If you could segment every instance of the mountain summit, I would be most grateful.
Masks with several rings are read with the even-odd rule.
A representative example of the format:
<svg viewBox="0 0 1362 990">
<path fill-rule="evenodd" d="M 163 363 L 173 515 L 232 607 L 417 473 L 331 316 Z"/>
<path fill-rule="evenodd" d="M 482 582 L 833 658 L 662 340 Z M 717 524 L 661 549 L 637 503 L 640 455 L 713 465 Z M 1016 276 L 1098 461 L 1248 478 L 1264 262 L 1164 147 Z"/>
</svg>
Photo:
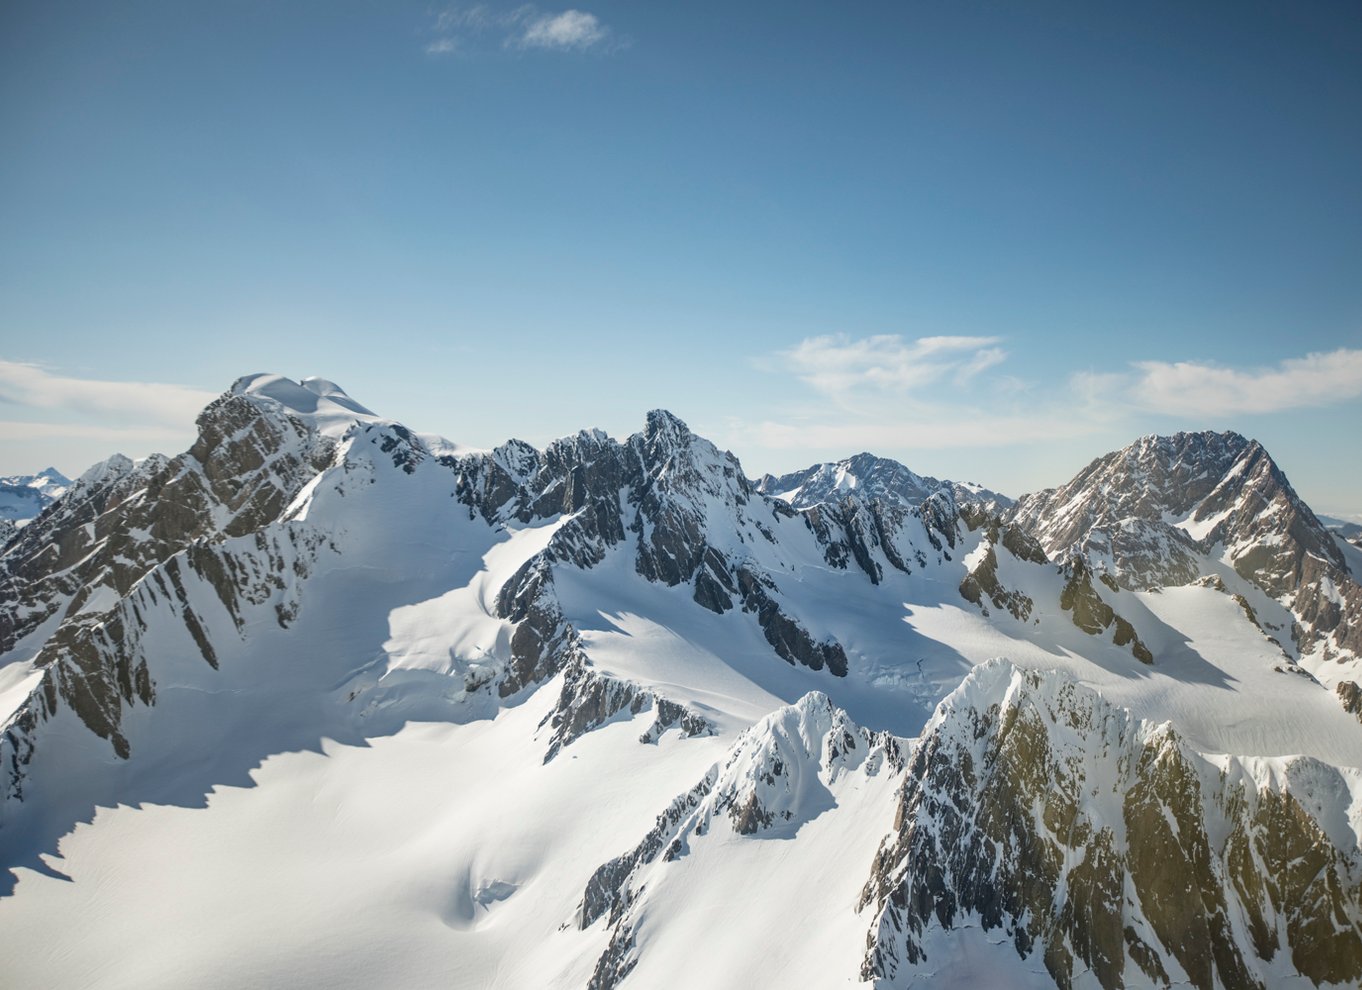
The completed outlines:
<svg viewBox="0 0 1362 990">
<path fill-rule="evenodd" d="M 1238 434 L 1203 432 L 1144 438 L 1094 461 L 1065 486 L 1021 498 L 1007 517 L 1034 534 L 1051 557 L 1077 552 L 1126 588 L 1179 586 L 1201 578 L 1220 578 L 1242 591 L 1256 589 L 1287 609 L 1267 608 L 1286 631 L 1282 643 L 1319 673 L 1329 661 L 1344 660 L 1348 670 L 1362 652 L 1362 597 L 1353 549 L 1327 529 L 1300 498 L 1263 446 Z"/>
</svg>

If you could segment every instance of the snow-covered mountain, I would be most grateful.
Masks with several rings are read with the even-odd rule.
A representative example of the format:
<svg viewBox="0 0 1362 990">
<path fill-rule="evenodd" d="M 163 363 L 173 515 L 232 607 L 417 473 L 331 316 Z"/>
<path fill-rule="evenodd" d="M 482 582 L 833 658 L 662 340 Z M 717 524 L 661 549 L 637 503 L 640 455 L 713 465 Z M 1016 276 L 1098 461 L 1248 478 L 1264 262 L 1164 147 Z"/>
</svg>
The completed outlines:
<svg viewBox="0 0 1362 990">
<path fill-rule="evenodd" d="M 1180 433 L 1171 437 L 1144 437 L 1128 447 L 1095 460 L 1067 485 L 1021 498 L 1007 517 L 1034 535 L 1051 558 L 1077 554 L 1125 588 L 1136 589 L 1184 585 L 1195 580 L 1212 580 L 1244 600 L 1244 607 L 1292 659 L 1329 684 L 1362 679 L 1362 554 L 1323 524 L 1300 498 L 1262 445 L 1234 433 Z"/>
<path fill-rule="evenodd" d="M 20 475 L 0 477 L 0 544 L 12 537 L 14 531 L 41 513 L 43 509 L 63 495 L 71 481 L 51 467 L 33 475 Z"/>
<path fill-rule="evenodd" d="M 979 503 L 994 513 L 1013 504 L 1011 499 L 973 483 L 951 482 L 918 475 L 900 463 L 864 452 L 840 461 L 823 463 L 780 476 L 766 474 L 756 483 L 757 491 L 783 499 L 797 509 L 835 501 L 848 494 L 857 494 L 864 502 L 872 499 L 914 507 L 936 492 L 949 492 L 957 503 Z"/>
<path fill-rule="evenodd" d="M 11 872 L 0 896 L 8 978 L 40 985 L 594 987 L 980 986 L 1355 985 L 1362 977 L 1362 786 L 1362 706 L 1303 669 L 1326 658 L 1291 640 L 1289 618 L 1326 572 L 1346 602 L 1348 570 L 1278 572 L 1295 557 L 1258 554 L 1235 477 L 1255 478 L 1300 521 L 1309 513 L 1265 456 L 1231 475 L 1236 454 L 1193 499 L 1167 479 L 1152 502 L 1193 565 L 1152 589 L 1090 535 L 1109 518 L 1078 478 L 1043 512 L 1035 495 L 1008 512 L 940 484 L 918 497 L 868 480 L 803 501 L 767 496 L 734 459 L 661 410 L 623 441 L 587 430 L 539 449 L 517 441 L 476 453 L 379 417 L 325 380 L 247 376 L 202 412 L 196 444 L 176 458 L 112 459 L 90 470 L 0 553 L 0 863 Z M 1353 614 L 1345 610 L 1317 633 L 1346 670 Z M 1220 542 L 1204 544 L 1184 529 L 1228 507 Z M 1072 502 L 1097 520 L 1056 542 Z M 1296 597 L 1278 605 L 1270 577 Z"/>
<path fill-rule="evenodd" d="M 44 504 L 60 497 L 72 482 L 54 468 L 49 467 L 35 474 L 29 475 L 16 475 L 0 477 L 0 490 L 7 491 L 11 489 L 28 489 L 44 497 Z"/>
<path fill-rule="evenodd" d="M 1362 546 L 1362 524 L 1347 520 L 1321 515 L 1317 517 L 1325 527 L 1355 546 Z"/>
<path fill-rule="evenodd" d="M 894 831 L 881 848 L 862 900 L 879 911 L 862 974 L 886 986 L 908 985 L 914 972 L 945 973 L 967 953 L 980 985 L 1252 987 L 1355 984 L 1362 965 L 1362 891 L 1357 880 L 1362 861 L 1357 842 L 1362 769 L 1333 767 L 1308 757 L 1244 757 L 1196 752 L 1169 721 L 1152 725 L 1071 680 L 995 662 L 978 667 L 926 726 L 898 797 Z"/>
</svg>

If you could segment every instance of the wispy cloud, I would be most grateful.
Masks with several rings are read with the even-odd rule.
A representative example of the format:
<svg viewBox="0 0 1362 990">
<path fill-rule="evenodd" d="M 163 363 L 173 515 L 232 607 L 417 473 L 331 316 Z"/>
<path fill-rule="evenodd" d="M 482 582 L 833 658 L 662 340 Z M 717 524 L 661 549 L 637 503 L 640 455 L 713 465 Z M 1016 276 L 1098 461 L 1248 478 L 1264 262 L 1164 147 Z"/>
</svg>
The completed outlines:
<svg viewBox="0 0 1362 990">
<path fill-rule="evenodd" d="M 520 47 L 568 50 L 588 48 L 605 40 L 609 33 L 595 15 L 573 9 L 558 14 L 538 16 L 528 23 L 515 43 Z"/>
<path fill-rule="evenodd" d="M 796 407 L 784 421 L 772 419 L 746 428 L 768 449 L 938 449 L 1013 445 L 1092 434 L 1104 428 L 1106 417 L 1099 404 L 1082 402 L 1082 410 L 1020 401 L 1030 385 L 1012 375 L 985 375 L 1009 358 L 1000 336 L 939 335 L 910 338 L 895 333 L 856 338 L 841 334 L 810 337 L 761 361 L 762 367 L 791 375 L 829 400 L 831 405 L 813 409 Z"/>
<path fill-rule="evenodd" d="M 1006 352 L 997 346 L 1002 338 L 969 336 L 931 336 L 909 340 L 899 335 L 881 335 L 859 338 L 839 334 L 807 338 L 792 348 L 777 354 L 778 363 L 808 385 L 829 396 L 842 397 L 852 392 L 866 389 L 895 391 L 905 393 L 944 381 L 962 384 L 1006 359 Z"/>
<path fill-rule="evenodd" d="M 452 6 L 439 12 L 435 16 L 434 30 L 439 33 L 450 34 L 465 31 L 479 33 L 506 24 L 508 18 L 514 16 L 514 12 L 497 13 L 483 3 L 467 6 Z"/>
<path fill-rule="evenodd" d="M 67 423 L 37 422 L 13 420 L 0 420 L 0 440 L 10 444 L 22 441 L 52 441 L 73 440 L 92 441 L 107 445 L 105 452 L 135 450 L 169 441 L 185 441 L 186 437 L 192 437 L 192 429 L 178 430 L 166 427 L 109 426 L 85 422 Z"/>
<path fill-rule="evenodd" d="M 571 51 L 602 50 L 624 46 L 625 41 L 619 37 L 594 14 L 580 10 L 547 11 L 530 4 L 502 10 L 485 4 L 450 7 L 436 14 L 429 32 L 433 37 L 425 46 L 425 52 L 435 56 L 455 55 L 494 43 L 502 49 Z"/>
<path fill-rule="evenodd" d="M 1099 433 L 1108 425 L 1098 416 L 1079 416 L 1057 409 L 1012 413 L 970 409 L 960 410 L 939 406 L 878 419 L 846 418 L 821 421 L 794 419 L 783 421 L 768 420 L 742 430 L 744 437 L 754 435 L 758 444 L 772 450 L 796 450 L 825 449 L 847 453 L 865 449 L 878 452 L 901 449 L 936 450 L 1013 446 L 1075 438 Z"/>
<path fill-rule="evenodd" d="M 763 360 L 761 367 L 791 375 L 828 400 L 817 407 L 792 403 L 788 415 L 744 427 L 770 449 L 831 448 L 935 449 L 1021 445 L 1078 437 L 1116 430 L 1160 429 L 1159 419 L 1178 419 L 1177 428 L 1232 425 L 1233 418 L 1338 404 L 1362 397 L 1362 350 L 1346 348 L 1285 359 L 1270 367 L 1238 368 L 1191 361 L 1140 361 L 1109 370 L 1080 372 L 1041 388 L 1019 377 L 995 371 L 1009 356 L 996 336 L 941 336 L 910 339 L 896 334 L 857 338 L 831 335 L 808 338 Z"/>
<path fill-rule="evenodd" d="M 77 418 L 99 417 L 105 427 L 110 419 L 145 429 L 163 428 L 182 429 L 192 425 L 199 412 L 216 394 L 173 384 L 138 382 L 119 382 L 70 377 L 54 374 L 34 364 L 0 360 L 0 402 L 24 409 L 60 413 Z"/>
</svg>

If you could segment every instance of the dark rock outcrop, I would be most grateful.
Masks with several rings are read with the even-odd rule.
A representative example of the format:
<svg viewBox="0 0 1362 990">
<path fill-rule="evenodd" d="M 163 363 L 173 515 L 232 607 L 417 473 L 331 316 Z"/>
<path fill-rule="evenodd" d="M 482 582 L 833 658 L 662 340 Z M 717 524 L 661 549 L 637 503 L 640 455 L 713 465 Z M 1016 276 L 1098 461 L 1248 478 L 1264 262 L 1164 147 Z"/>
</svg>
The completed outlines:
<svg viewBox="0 0 1362 990">
<path fill-rule="evenodd" d="M 1234 757 L 1223 767 L 1191 751 L 1171 728 L 1148 726 L 1060 674 L 1019 671 L 1002 662 L 981 667 L 940 709 L 915 750 L 903 788 L 895 832 L 882 847 L 862 898 L 879 911 L 861 977 L 890 984 L 910 968 L 930 964 L 932 934 L 971 923 L 1009 939 L 1021 959 L 1040 960 L 1059 987 L 1068 987 L 1086 970 L 1107 990 L 1125 986 L 1125 975 L 1136 967 L 1150 983 L 1167 985 L 1180 972 L 1200 990 L 1264 987 L 1271 961 L 1287 951 L 1294 969 L 1311 980 L 1351 984 L 1362 978 L 1362 889 L 1356 880 L 1362 860 L 1355 838 L 1340 848 L 1312 807 L 1348 794 L 1337 771 L 1308 758 L 1297 758 L 1282 772 Z"/>
<path fill-rule="evenodd" d="M 568 659 L 564 666 L 564 680 L 556 705 L 539 725 L 550 729 L 549 746 L 543 761 L 547 764 L 564 748 L 585 734 L 606 724 L 620 716 L 633 716 L 653 708 L 656 714 L 652 723 L 639 739 L 641 743 L 656 743 L 663 733 L 676 726 L 686 738 L 714 734 L 714 726 L 701 715 L 634 682 L 602 673 L 591 666 L 574 631 L 568 628 Z"/>
<path fill-rule="evenodd" d="M 1066 580 L 1060 599 L 1060 608 L 1070 613 L 1074 626 L 1091 635 L 1101 635 L 1109 629 L 1113 629 L 1113 642 L 1118 646 L 1129 646 L 1133 655 L 1143 663 L 1150 664 L 1154 662 L 1153 655 L 1139 638 L 1133 626 L 1110 606 L 1094 588 L 1091 573 L 1084 557 L 1075 555 L 1064 569 Z M 1114 584 L 1104 573 L 1101 578 Z"/>
<path fill-rule="evenodd" d="M 966 575 L 958 588 L 963 598 L 986 609 L 986 601 L 995 608 L 1004 609 L 1020 621 L 1026 621 L 1030 616 L 1034 603 L 1030 597 L 1017 590 L 1005 588 L 999 579 L 997 549 L 1000 545 L 1010 555 L 1017 560 L 1038 565 L 1048 564 L 1048 560 L 1036 541 L 1015 526 L 1002 524 L 998 519 L 987 515 L 977 508 L 961 509 L 961 518 L 972 531 L 985 526 L 984 538 L 987 544 L 984 554 Z"/>
<path fill-rule="evenodd" d="M 122 758 L 130 752 L 120 724 L 129 705 L 154 703 L 155 687 L 140 647 L 146 596 L 166 597 L 205 661 L 216 667 L 217 656 L 185 591 L 186 580 L 205 580 L 234 611 L 239 597 L 257 594 L 261 567 L 293 565 L 293 551 L 272 555 L 264 540 L 258 547 L 260 558 L 243 567 L 244 548 L 231 555 L 220 551 L 223 541 L 259 532 L 277 520 L 306 482 L 330 462 L 336 444 L 285 413 L 269 413 L 234 389 L 206 407 L 198 419 L 199 437 L 189 451 L 176 458 L 152 457 L 138 464 L 117 456 L 89 470 L 8 545 L 0 559 L 0 652 L 11 651 L 22 638 L 60 614 L 62 622 L 37 650 L 33 661 L 44 670 L 44 685 L 21 706 L 0 739 L 9 771 L 8 794 L 20 794 L 22 769 L 32 758 L 35 730 L 64 702 Z M 281 600 L 281 621 L 291 606 Z"/>
</svg>

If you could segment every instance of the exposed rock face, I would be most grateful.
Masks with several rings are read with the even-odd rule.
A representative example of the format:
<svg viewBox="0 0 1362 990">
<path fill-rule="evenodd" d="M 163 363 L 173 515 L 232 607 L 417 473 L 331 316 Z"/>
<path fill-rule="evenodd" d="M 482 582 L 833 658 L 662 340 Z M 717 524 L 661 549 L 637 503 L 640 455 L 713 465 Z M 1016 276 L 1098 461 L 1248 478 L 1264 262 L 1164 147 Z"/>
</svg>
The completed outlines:
<svg viewBox="0 0 1362 990">
<path fill-rule="evenodd" d="M 490 522 L 545 520 L 563 514 L 573 516 L 556 534 L 538 562 L 529 563 L 511 584 L 519 587 L 531 579 L 541 586 L 551 581 L 551 565 L 596 566 L 614 546 L 633 543 L 636 571 L 646 579 L 668 585 L 692 584 L 694 601 L 719 614 L 737 607 L 755 616 L 773 649 L 786 661 L 845 675 L 848 661 L 839 643 L 817 641 L 780 607 L 776 579 L 753 570 L 740 548 L 757 540 L 774 541 L 773 526 L 796 515 L 786 505 L 755 493 L 735 458 L 694 435 L 679 419 L 661 410 L 649 413 L 644 431 L 620 443 L 595 430 L 553 443 L 543 454 L 516 440 L 488 454 L 444 459 L 456 475 L 457 496 Z M 563 657 L 541 663 L 539 643 L 551 640 L 552 610 L 546 603 L 537 615 L 527 608 L 510 609 L 511 600 L 526 601 L 526 592 L 507 588 L 501 595 L 501 614 L 515 621 L 534 618 L 535 639 L 524 641 L 528 665 L 502 686 L 506 694 L 549 676 L 563 665 Z M 822 538 L 836 541 L 844 533 L 839 525 Z"/>
<path fill-rule="evenodd" d="M 817 538 L 826 562 L 830 567 L 841 570 L 854 568 L 863 572 L 873 585 L 881 583 L 886 575 L 886 567 L 906 574 L 927 567 L 934 557 L 936 562 L 949 561 L 960 537 L 960 512 L 950 493 L 938 492 L 912 508 L 877 498 L 866 501 L 854 494 L 819 503 L 803 511 L 802 516 Z"/>
<path fill-rule="evenodd" d="M 1358 717 L 1362 722 L 1362 687 L 1355 682 L 1349 681 L 1342 681 L 1337 684 L 1335 691 L 1345 711 Z"/>
<path fill-rule="evenodd" d="M 899 462 L 865 453 L 860 453 L 844 460 L 816 465 L 780 476 L 764 475 L 755 486 L 762 493 L 780 498 L 799 509 L 837 502 L 849 494 L 855 494 L 864 502 L 877 501 L 912 509 L 937 492 L 947 492 L 957 504 L 975 504 L 991 512 L 997 512 L 1010 506 L 1013 500 L 978 485 L 947 481 L 917 475 Z"/>
<path fill-rule="evenodd" d="M 1001 546 L 1007 554 L 1018 560 L 1039 565 L 1048 564 L 1048 560 L 1037 542 L 1018 527 L 1004 524 L 980 510 L 967 508 L 961 511 L 962 518 L 972 530 L 985 527 L 984 537 L 987 544 L 984 553 L 962 582 L 959 589 L 962 596 L 973 604 L 985 606 L 985 602 L 998 609 L 1004 609 L 1020 621 L 1026 621 L 1030 616 L 1034 603 L 1028 595 L 1014 589 L 1005 588 L 999 580 L 997 548 Z"/>
<path fill-rule="evenodd" d="M 1169 726 L 1149 726 L 1058 673 L 1025 672 L 996 661 L 977 669 L 937 712 L 914 752 L 903 787 L 895 832 L 882 847 L 863 898 L 879 912 L 861 975 L 883 987 L 904 986 L 919 965 L 929 968 L 934 938 L 963 925 L 976 925 L 1010 939 L 1020 958 L 1040 961 L 1059 987 L 1070 987 L 1087 971 L 1105 988 L 1185 982 L 1199 988 L 1256 988 L 1293 971 L 1315 981 L 1351 984 L 1362 978 L 1362 862 L 1356 817 L 1347 811 L 1362 785 L 1359 775 L 1304 758 L 1275 761 L 1203 756 L 1190 750 Z"/>
<path fill-rule="evenodd" d="M 657 712 L 653 722 L 640 737 L 640 743 L 656 743 L 664 732 L 675 727 L 687 737 L 715 734 L 714 725 L 702 715 L 628 680 L 601 673 L 590 666 L 575 634 L 569 628 L 571 655 L 565 665 L 563 686 L 555 707 L 543 720 L 540 727 L 549 726 L 551 731 L 549 748 L 543 761 L 547 764 L 564 748 L 585 734 L 621 716 L 633 716 L 651 709 Z"/>
<path fill-rule="evenodd" d="M 19 709 L 0 738 L 8 795 L 21 794 L 23 769 L 32 758 L 35 730 L 65 703 L 122 758 L 130 752 L 120 724 L 127 705 L 154 703 L 155 689 L 140 647 L 147 602 L 167 598 L 208 663 L 216 666 L 216 656 L 185 593 L 187 580 L 208 582 L 235 615 L 239 603 L 285 587 L 286 578 L 271 570 L 293 565 L 298 550 L 315 549 L 316 543 L 301 535 L 258 539 L 255 547 L 222 548 L 227 538 L 256 533 L 279 518 L 296 493 L 333 456 L 334 442 L 286 416 L 267 416 L 236 387 L 201 413 L 199 438 L 190 451 L 173 460 L 156 456 L 138 464 L 117 456 L 88 471 L 40 517 L 22 530 L 0 558 L 0 651 L 11 651 L 22 638 L 59 615 L 62 623 L 36 650 L 35 663 L 45 670 L 44 682 Z M 293 606 L 279 598 L 281 624 Z"/>
<path fill-rule="evenodd" d="M 0 561 L 6 593 L 0 606 L 0 651 L 11 650 L 18 639 L 48 619 L 73 596 L 107 584 L 120 597 L 154 567 L 195 541 L 209 541 L 255 532 L 276 519 L 304 484 L 330 461 L 335 443 L 287 416 L 266 416 L 250 398 L 233 390 L 209 405 L 199 417 L 199 438 L 188 452 L 172 460 L 156 456 L 136 465 L 127 458 L 115 457 L 87 471 L 46 515 L 24 529 Z"/>
<path fill-rule="evenodd" d="M 1019 498 L 1009 517 L 1032 533 L 1051 556 L 1067 557 L 1073 551 L 1102 562 L 1123 586 L 1133 589 L 1189 583 L 1201 573 L 1196 539 L 1187 529 L 1166 520 L 1171 518 L 1202 522 L 1211 515 L 1201 509 L 1240 457 L 1248 451 L 1251 442 L 1236 434 L 1178 434 L 1172 438 L 1146 437 L 1126 448 L 1095 460 L 1066 485 Z"/>
<path fill-rule="evenodd" d="M 0 764 L 7 770 L 2 798 L 22 797 L 24 772 L 32 760 L 41 726 L 66 705 L 122 759 L 131 755 L 123 721 L 130 706 L 155 704 L 156 686 L 141 645 L 150 611 L 161 607 L 176 618 L 206 665 L 218 668 L 218 653 L 192 600 L 191 587 L 205 587 L 221 603 L 239 633 L 245 628 L 247 610 L 262 608 L 283 628 L 293 621 L 300 606 L 298 589 L 329 542 L 324 535 L 289 518 L 289 508 L 308 483 L 329 467 L 345 475 L 359 467 L 345 451 L 374 449 L 408 466 L 427 456 L 413 436 L 394 424 L 383 424 L 337 390 L 331 398 L 358 410 L 345 450 L 335 437 L 281 404 L 267 389 L 279 382 L 313 402 L 316 383 L 300 385 L 270 376 L 242 378 L 200 414 L 198 438 L 189 451 L 171 460 L 157 455 L 138 463 L 117 455 L 85 472 L 41 517 L 21 531 L 0 557 L 0 652 L 12 651 L 34 632 L 56 620 L 55 629 L 27 646 L 44 679 L 5 725 L 0 741 Z"/>
<path fill-rule="evenodd" d="M 781 658 L 792 664 L 801 664 L 816 670 L 826 669 L 838 676 L 846 676 L 848 660 L 841 645 L 833 641 L 818 642 L 794 620 L 782 611 L 773 596 L 777 586 L 770 578 L 742 568 L 737 575 L 738 589 L 742 596 L 743 610 L 755 614 L 767 640 Z"/>
<path fill-rule="evenodd" d="M 580 650 L 577 635 L 564 620 L 553 583 L 552 563 L 556 557 L 552 541 L 549 548 L 529 560 L 498 592 L 496 603 L 497 614 L 516 624 L 510 643 L 511 655 L 509 665 L 497 685 L 501 698 L 510 697 L 551 677 L 570 663 Z"/>
<path fill-rule="evenodd" d="M 1180 433 L 1170 437 L 1145 437 L 1128 447 L 1095 460 L 1067 485 L 1020 498 L 1007 517 L 1033 534 L 1052 559 L 1079 553 L 1130 590 L 1190 583 L 1220 559 L 1271 598 L 1288 603 L 1297 620 L 1301 652 L 1320 651 L 1323 659 L 1362 654 L 1362 589 L 1327 529 L 1303 502 L 1261 445 L 1234 433 Z"/>
<path fill-rule="evenodd" d="M 1122 617 L 1105 601 L 1092 584 L 1092 575 L 1083 556 L 1074 555 L 1065 567 L 1066 582 L 1060 598 L 1060 607 L 1071 614 L 1075 626 L 1092 635 L 1099 635 L 1113 628 L 1113 642 L 1118 646 L 1129 645 L 1134 656 L 1146 664 L 1153 663 L 1153 655 L 1139 639 L 1132 625 Z M 1113 591 L 1117 590 L 1114 580 L 1104 574 L 1100 575 Z"/>
<path fill-rule="evenodd" d="M 988 614 L 990 609 L 1005 610 L 1021 623 L 1030 619 L 1036 603 L 1031 596 L 1015 588 L 1008 588 L 1000 575 L 1000 552 L 1013 569 L 1020 565 L 1049 567 L 1049 562 L 1039 543 L 1016 524 L 1008 523 L 975 507 L 967 507 L 961 511 L 961 520 L 973 531 L 981 531 L 982 542 L 967 561 L 972 566 L 959 586 L 961 596 Z M 1103 636 L 1110 630 L 1116 646 L 1128 646 L 1135 657 L 1145 664 L 1154 663 L 1153 655 L 1141 640 L 1130 622 L 1118 614 L 1093 584 L 1093 575 L 1084 557 L 1074 554 L 1059 570 L 1065 580 L 1058 596 L 1058 607 L 1069 615 L 1076 627 L 1093 636 Z M 1120 588 L 1108 574 L 1102 573 L 1097 576 L 1110 593 L 1119 594 Z"/>
<path fill-rule="evenodd" d="M 902 773 L 904 766 L 902 743 L 890 734 L 870 732 L 856 725 L 823 694 L 812 693 L 764 718 L 741 736 L 722 764 L 715 764 L 691 790 L 677 797 L 657 819 L 654 827 L 635 848 L 597 869 L 588 882 L 575 919 L 579 928 L 587 928 L 605 916 L 612 940 L 598 961 L 589 987 L 599 990 L 617 987 L 637 962 L 633 914 L 646 890 L 643 875 L 652 864 L 669 862 L 687 854 L 690 842 L 719 828 L 743 837 L 769 833 L 787 837 L 833 804 L 828 782 L 841 775 L 855 772 L 871 776 Z"/>
</svg>

